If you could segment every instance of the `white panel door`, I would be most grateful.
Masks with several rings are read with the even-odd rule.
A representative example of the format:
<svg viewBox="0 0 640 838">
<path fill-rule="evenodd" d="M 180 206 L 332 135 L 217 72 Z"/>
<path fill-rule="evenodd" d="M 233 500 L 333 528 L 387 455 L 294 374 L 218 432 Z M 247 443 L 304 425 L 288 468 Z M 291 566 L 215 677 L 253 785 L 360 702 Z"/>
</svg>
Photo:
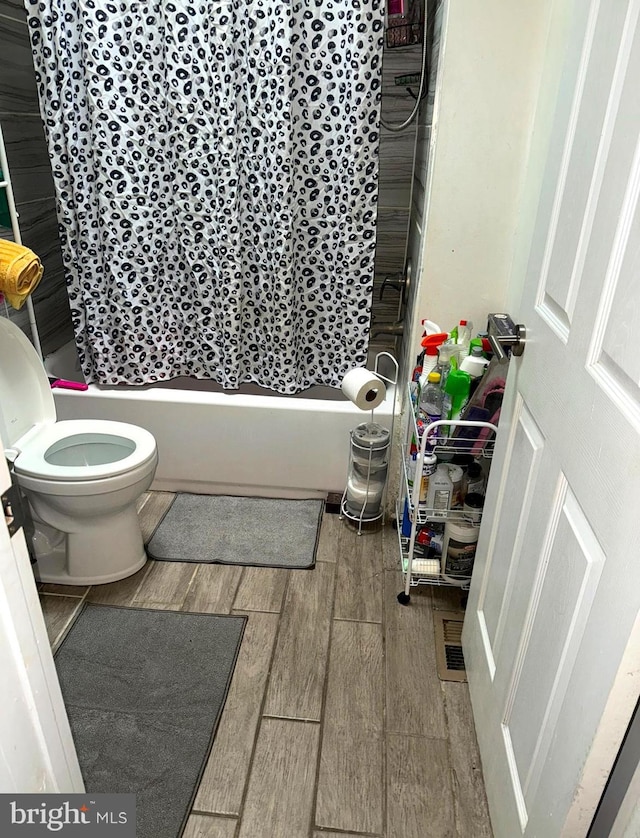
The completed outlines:
<svg viewBox="0 0 640 838">
<path fill-rule="evenodd" d="M 0 716 L 0 793 L 83 792 L 84 786 L 56 672 L 23 532 L 20 528 L 11 538 L 0 508 L 0 671 L 2 675 L 2 700 Z M 4 493 L 11 483 L 4 457 L 0 457 L 0 493 Z M 4 449 L 0 438 L 0 451 Z"/>
<path fill-rule="evenodd" d="M 640 0 L 581 0 L 575 3 L 522 300 L 511 316 L 528 327 L 525 355 L 510 362 L 506 399 L 462 638 L 495 838 L 585 836 L 640 690 L 640 153 Z"/>
</svg>

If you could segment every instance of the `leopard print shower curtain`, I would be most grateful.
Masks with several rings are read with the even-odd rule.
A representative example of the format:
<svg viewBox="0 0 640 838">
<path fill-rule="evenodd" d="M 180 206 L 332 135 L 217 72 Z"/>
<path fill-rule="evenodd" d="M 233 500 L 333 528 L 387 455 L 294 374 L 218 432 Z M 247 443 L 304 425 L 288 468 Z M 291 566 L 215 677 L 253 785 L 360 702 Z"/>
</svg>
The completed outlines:
<svg viewBox="0 0 640 838">
<path fill-rule="evenodd" d="M 148 384 L 182 375 L 213 379 L 229 389 L 249 381 L 289 394 L 316 384 L 338 386 L 345 371 L 366 361 L 374 262 L 383 20 L 383 0 L 168 0 L 26 0 L 35 66 L 57 192 L 59 221 L 77 344 L 86 380 L 107 384 Z"/>
</svg>

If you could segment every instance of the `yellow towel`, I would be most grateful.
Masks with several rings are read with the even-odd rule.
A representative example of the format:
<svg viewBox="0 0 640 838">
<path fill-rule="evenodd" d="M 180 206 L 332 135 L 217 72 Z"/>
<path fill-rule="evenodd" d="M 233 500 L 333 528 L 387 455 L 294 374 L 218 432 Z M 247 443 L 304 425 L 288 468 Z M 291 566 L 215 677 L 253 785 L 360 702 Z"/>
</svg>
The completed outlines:
<svg viewBox="0 0 640 838">
<path fill-rule="evenodd" d="M 28 248 L 11 241 L 0 239 L 0 291 L 15 310 L 20 309 L 29 295 L 34 291 L 40 281 L 44 269 L 38 256 Z"/>
</svg>

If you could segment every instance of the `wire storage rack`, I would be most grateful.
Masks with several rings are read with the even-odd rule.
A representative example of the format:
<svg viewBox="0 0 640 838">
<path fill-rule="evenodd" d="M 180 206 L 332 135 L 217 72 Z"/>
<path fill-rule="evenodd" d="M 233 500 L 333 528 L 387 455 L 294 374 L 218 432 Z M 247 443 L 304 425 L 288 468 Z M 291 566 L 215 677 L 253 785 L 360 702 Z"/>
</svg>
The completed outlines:
<svg viewBox="0 0 640 838">
<path fill-rule="evenodd" d="M 493 456 L 497 426 L 489 422 L 462 420 L 438 420 L 420 430 L 412 410 L 408 438 L 420 441 L 414 466 L 408 467 L 410 443 L 404 444 L 401 459 L 400 491 L 396 503 L 397 528 L 400 559 L 405 588 L 398 595 L 398 602 L 409 605 L 411 588 L 420 585 L 443 585 L 468 591 L 472 574 L 446 572 L 446 547 L 442 533 L 447 524 L 467 528 L 477 535 L 481 521 L 481 511 L 462 508 L 448 508 L 428 507 L 421 498 L 422 468 L 426 452 L 444 460 L 460 454 L 481 458 L 489 465 Z M 421 552 L 420 535 L 428 531 L 434 538 L 434 543 L 442 549 L 440 554 L 433 550 L 425 554 Z M 408 392 L 409 404 L 412 396 Z"/>
</svg>

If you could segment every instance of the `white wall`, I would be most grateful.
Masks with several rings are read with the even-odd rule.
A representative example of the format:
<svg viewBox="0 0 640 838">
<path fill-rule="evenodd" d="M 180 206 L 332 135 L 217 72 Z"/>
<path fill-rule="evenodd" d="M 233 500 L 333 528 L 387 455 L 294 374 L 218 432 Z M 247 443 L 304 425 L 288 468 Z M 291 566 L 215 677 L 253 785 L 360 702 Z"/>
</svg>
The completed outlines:
<svg viewBox="0 0 640 838">
<path fill-rule="evenodd" d="M 442 41 L 431 144 L 418 292 L 412 320 L 411 347 L 418 349 L 421 319 L 427 317 L 449 330 L 462 316 L 472 320 L 478 329 L 484 329 L 487 312 L 505 310 L 520 202 L 553 0 L 450 0 L 445 4 Z"/>
<path fill-rule="evenodd" d="M 522 285 L 526 275 L 531 241 L 542 183 L 562 69 L 567 49 L 567 39 L 573 15 L 572 8 L 582 0 L 553 0 L 547 38 L 544 48 L 544 67 L 539 86 L 539 93 L 535 113 L 535 128 L 532 133 L 526 164 L 525 178 L 519 210 L 517 230 L 506 307 L 516 317 L 522 292 Z"/>
</svg>

